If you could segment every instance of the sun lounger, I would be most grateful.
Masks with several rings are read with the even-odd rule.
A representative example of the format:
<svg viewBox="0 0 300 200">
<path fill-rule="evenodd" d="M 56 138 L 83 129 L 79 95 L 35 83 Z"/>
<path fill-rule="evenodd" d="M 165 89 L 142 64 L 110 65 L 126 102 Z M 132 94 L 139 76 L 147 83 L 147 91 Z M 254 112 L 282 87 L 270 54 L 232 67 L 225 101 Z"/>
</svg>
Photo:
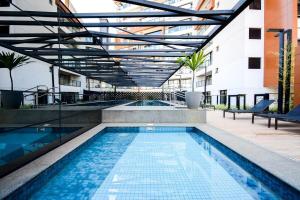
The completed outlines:
<svg viewBox="0 0 300 200">
<path fill-rule="evenodd" d="M 254 123 L 254 120 L 255 116 L 266 118 L 268 119 L 268 125 L 269 129 L 271 125 L 271 120 L 272 118 L 276 119 L 277 118 L 277 125 L 278 127 L 278 120 L 283 119 L 282 121 L 289 120 L 297 120 L 298 117 L 300 117 L 300 105 L 298 105 L 286 114 L 268 113 L 253 113 L 252 118 L 252 123 Z M 276 126 L 276 121 L 275 119 L 275 127 Z M 277 129 L 277 127 L 276 127 L 275 128 Z"/>
<path fill-rule="evenodd" d="M 233 118 L 235 121 L 236 117 L 236 113 L 240 114 L 243 113 L 261 113 L 265 111 L 273 102 L 274 104 L 274 100 L 262 100 L 251 108 L 247 110 L 238 110 L 234 109 L 224 110 L 223 112 L 223 116 L 225 119 L 225 114 L 226 112 L 233 113 Z"/>
</svg>

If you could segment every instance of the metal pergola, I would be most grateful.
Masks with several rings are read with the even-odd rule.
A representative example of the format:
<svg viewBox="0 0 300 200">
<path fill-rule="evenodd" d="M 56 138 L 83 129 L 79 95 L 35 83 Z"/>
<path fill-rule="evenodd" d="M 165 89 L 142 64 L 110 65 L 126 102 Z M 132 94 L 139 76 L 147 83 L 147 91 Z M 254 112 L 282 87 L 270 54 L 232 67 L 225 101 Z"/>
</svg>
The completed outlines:
<svg viewBox="0 0 300 200">
<path fill-rule="evenodd" d="M 34 27 L 31 32 L 21 33 L 0 34 L 0 46 L 48 63 L 86 76 L 89 78 L 103 81 L 115 86 L 125 86 L 129 87 L 134 86 L 159 87 L 173 75 L 181 66 L 175 61 L 178 57 L 191 55 L 194 52 L 202 49 L 254 0 L 238 0 L 236 5 L 231 10 L 203 10 L 197 11 L 145 0 L 115 0 L 121 2 L 151 8 L 158 11 L 144 12 L 125 12 L 103 13 L 68 13 L 59 11 L 55 12 L 32 11 L 19 9 L 19 11 L 0 11 L 0 25 L 8 25 Z M 170 27 L 183 26 L 214 26 L 208 35 L 192 35 L 188 36 L 176 35 L 148 35 L 136 34 L 122 28 L 129 27 L 145 27 L 166 26 Z M 165 21 L 145 22 L 113 22 L 83 23 L 79 19 L 92 19 L 131 18 L 162 18 L 162 17 L 170 19 Z M 140 46 L 142 45 L 156 45 L 156 49 L 122 50 L 113 50 L 107 47 L 122 46 Z M 87 30 L 91 27 L 97 28 L 104 27 L 114 27 L 125 34 Z M 112 38 L 125 39 L 129 42 L 108 42 L 103 38 Z M 193 17 L 192 21 L 179 21 L 178 19 L 186 16 Z M 63 28 L 73 28 L 75 31 L 68 33 Z M 47 28 L 49 33 L 45 33 L 41 28 Z"/>
</svg>

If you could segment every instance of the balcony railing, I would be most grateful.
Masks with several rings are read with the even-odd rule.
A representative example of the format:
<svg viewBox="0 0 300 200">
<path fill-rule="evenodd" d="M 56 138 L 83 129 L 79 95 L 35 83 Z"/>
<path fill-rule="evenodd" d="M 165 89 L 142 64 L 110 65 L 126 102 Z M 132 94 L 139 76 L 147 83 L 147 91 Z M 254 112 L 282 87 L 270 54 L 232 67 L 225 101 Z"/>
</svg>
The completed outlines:
<svg viewBox="0 0 300 200">
<path fill-rule="evenodd" d="M 204 87 L 205 85 L 205 80 L 200 80 L 202 81 L 197 81 L 196 83 L 196 87 Z M 207 86 L 212 85 L 212 79 L 207 79 Z"/>
<path fill-rule="evenodd" d="M 81 87 L 81 81 L 73 80 L 70 81 L 68 80 L 61 79 L 60 81 L 60 85 L 68 86 L 77 87 Z"/>
</svg>

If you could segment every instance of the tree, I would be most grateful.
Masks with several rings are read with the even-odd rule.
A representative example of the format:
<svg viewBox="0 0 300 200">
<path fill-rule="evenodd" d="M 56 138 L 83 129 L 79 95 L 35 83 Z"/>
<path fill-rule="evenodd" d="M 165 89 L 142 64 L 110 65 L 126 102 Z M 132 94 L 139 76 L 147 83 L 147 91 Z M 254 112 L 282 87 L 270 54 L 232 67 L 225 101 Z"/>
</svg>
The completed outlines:
<svg viewBox="0 0 300 200">
<path fill-rule="evenodd" d="M 20 67 L 29 63 L 30 63 L 29 60 L 30 58 L 26 56 L 23 56 L 17 55 L 13 52 L 14 53 L 6 52 L 1 52 L 0 55 L 0 68 L 7 68 L 9 71 L 10 78 L 11 84 L 11 91 L 15 90 L 14 89 L 12 73 L 12 70 L 18 67 Z"/>
<path fill-rule="evenodd" d="M 192 80 L 192 92 L 194 92 L 195 80 L 195 74 L 196 70 L 200 68 L 204 63 L 206 59 L 206 55 L 205 55 L 203 50 L 201 50 L 201 51 L 193 53 L 190 57 L 187 56 L 183 58 L 178 58 L 177 62 L 192 70 L 193 75 Z"/>
</svg>

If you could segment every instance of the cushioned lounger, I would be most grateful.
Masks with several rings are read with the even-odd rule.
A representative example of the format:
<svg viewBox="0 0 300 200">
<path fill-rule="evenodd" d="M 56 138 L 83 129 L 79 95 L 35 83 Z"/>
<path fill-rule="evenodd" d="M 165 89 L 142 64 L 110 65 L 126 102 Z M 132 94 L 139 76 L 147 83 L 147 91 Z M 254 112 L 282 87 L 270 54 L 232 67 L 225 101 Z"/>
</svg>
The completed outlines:
<svg viewBox="0 0 300 200">
<path fill-rule="evenodd" d="M 267 113 L 253 113 L 252 118 L 252 123 L 254 123 L 254 120 L 255 116 L 263 117 L 264 118 L 268 118 L 268 126 L 270 129 L 271 123 L 271 119 L 274 118 L 275 120 L 275 127 L 277 130 L 278 124 L 278 120 L 281 121 L 288 121 L 290 120 L 291 122 L 295 121 L 297 123 L 298 118 L 300 118 L 300 105 L 298 105 L 286 114 Z"/>
<path fill-rule="evenodd" d="M 261 113 L 265 111 L 273 102 L 274 104 L 274 100 L 262 100 L 251 108 L 247 110 L 238 110 L 234 109 L 224 110 L 223 112 L 223 116 L 225 119 L 225 114 L 226 112 L 233 113 L 233 119 L 235 120 L 236 117 L 235 116 L 236 113 L 240 114 L 241 113 Z"/>
</svg>

